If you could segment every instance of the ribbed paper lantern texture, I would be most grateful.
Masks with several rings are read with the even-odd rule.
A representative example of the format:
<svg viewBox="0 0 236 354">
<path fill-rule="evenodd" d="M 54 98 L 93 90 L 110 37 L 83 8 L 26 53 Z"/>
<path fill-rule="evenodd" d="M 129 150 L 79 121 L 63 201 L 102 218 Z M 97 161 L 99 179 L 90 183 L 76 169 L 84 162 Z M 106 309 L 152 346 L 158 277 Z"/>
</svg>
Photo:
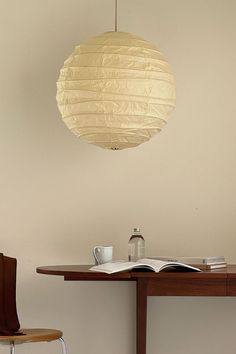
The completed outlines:
<svg viewBox="0 0 236 354">
<path fill-rule="evenodd" d="M 137 36 L 124 32 L 105 32 L 76 47 L 74 51 L 64 64 L 61 70 L 57 85 L 57 102 L 64 121 L 68 128 L 75 134 L 87 142 L 104 148 L 117 150 L 136 146 L 147 141 L 154 135 L 160 131 L 166 123 L 169 114 L 175 106 L 175 92 L 174 79 L 169 65 L 159 50 L 149 42 Z"/>
</svg>

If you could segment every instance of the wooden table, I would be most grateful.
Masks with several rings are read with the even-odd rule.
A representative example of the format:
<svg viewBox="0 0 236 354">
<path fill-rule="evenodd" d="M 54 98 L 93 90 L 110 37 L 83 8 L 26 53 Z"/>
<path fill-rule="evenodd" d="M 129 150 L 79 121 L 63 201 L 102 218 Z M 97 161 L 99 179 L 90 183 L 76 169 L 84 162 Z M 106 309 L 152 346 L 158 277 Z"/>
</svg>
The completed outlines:
<svg viewBox="0 0 236 354">
<path fill-rule="evenodd" d="M 147 296 L 236 296 L 236 265 L 230 265 L 225 269 L 197 272 L 186 272 L 164 271 L 159 273 L 149 272 L 126 271 L 110 275 L 103 273 L 89 271 L 90 265 L 60 265 L 56 266 L 43 266 L 37 268 L 37 272 L 42 274 L 63 276 L 65 281 L 128 281 L 135 281 L 137 285 L 136 326 L 136 337 L 137 345 L 136 354 L 146 354 L 146 339 L 147 317 Z"/>
</svg>

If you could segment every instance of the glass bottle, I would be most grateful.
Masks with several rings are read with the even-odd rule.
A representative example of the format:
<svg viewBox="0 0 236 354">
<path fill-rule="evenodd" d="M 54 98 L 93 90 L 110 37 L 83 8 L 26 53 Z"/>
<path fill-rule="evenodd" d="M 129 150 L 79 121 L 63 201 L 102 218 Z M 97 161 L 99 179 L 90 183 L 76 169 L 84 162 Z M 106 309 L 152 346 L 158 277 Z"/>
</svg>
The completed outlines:
<svg viewBox="0 0 236 354">
<path fill-rule="evenodd" d="M 137 260 L 145 257 L 145 241 L 143 237 L 140 232 L 140 228 L 134 228 L 133 231 L 133 233 L 129 240 L 128 247 L 128 260 L 131 261 L 137 261 Z"/>
</svg>

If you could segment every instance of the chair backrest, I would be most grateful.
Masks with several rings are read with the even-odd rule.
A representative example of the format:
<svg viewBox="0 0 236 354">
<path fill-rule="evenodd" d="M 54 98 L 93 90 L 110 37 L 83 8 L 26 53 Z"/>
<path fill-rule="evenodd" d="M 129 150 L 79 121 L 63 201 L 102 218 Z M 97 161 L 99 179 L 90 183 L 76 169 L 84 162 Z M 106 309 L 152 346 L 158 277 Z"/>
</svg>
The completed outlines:
<svg viewBox="0 0 236 354">
<path fill-rule="evenodd" d="M 0 253 L 0 335 L 13 335 L 20 329 L 20 325 L 17 313 L 16 298 L 16 272 L 17 262 L 15 258 L 7 257 Z"/>
</svg>

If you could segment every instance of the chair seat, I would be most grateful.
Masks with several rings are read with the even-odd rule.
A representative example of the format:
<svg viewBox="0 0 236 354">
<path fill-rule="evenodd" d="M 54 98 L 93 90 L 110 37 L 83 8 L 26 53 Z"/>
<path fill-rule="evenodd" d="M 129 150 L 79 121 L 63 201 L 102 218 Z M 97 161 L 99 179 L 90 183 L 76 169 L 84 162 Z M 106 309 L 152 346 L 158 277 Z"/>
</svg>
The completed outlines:
<svg viewBox="0 0 236 354">
<path fill-rule="evenodd" d="M 17 343 L 32 342 L 51 341 L 56 340 L 62 338 L 63 334 L 62 331 L 54 329 L 36 328 L 33 328 L 29 329 L 20 329 L 19 332 L 24 334 L 22 335 L 2 336 L 0 336 L 0 342 L 15 342 Z"/>
</svg>

